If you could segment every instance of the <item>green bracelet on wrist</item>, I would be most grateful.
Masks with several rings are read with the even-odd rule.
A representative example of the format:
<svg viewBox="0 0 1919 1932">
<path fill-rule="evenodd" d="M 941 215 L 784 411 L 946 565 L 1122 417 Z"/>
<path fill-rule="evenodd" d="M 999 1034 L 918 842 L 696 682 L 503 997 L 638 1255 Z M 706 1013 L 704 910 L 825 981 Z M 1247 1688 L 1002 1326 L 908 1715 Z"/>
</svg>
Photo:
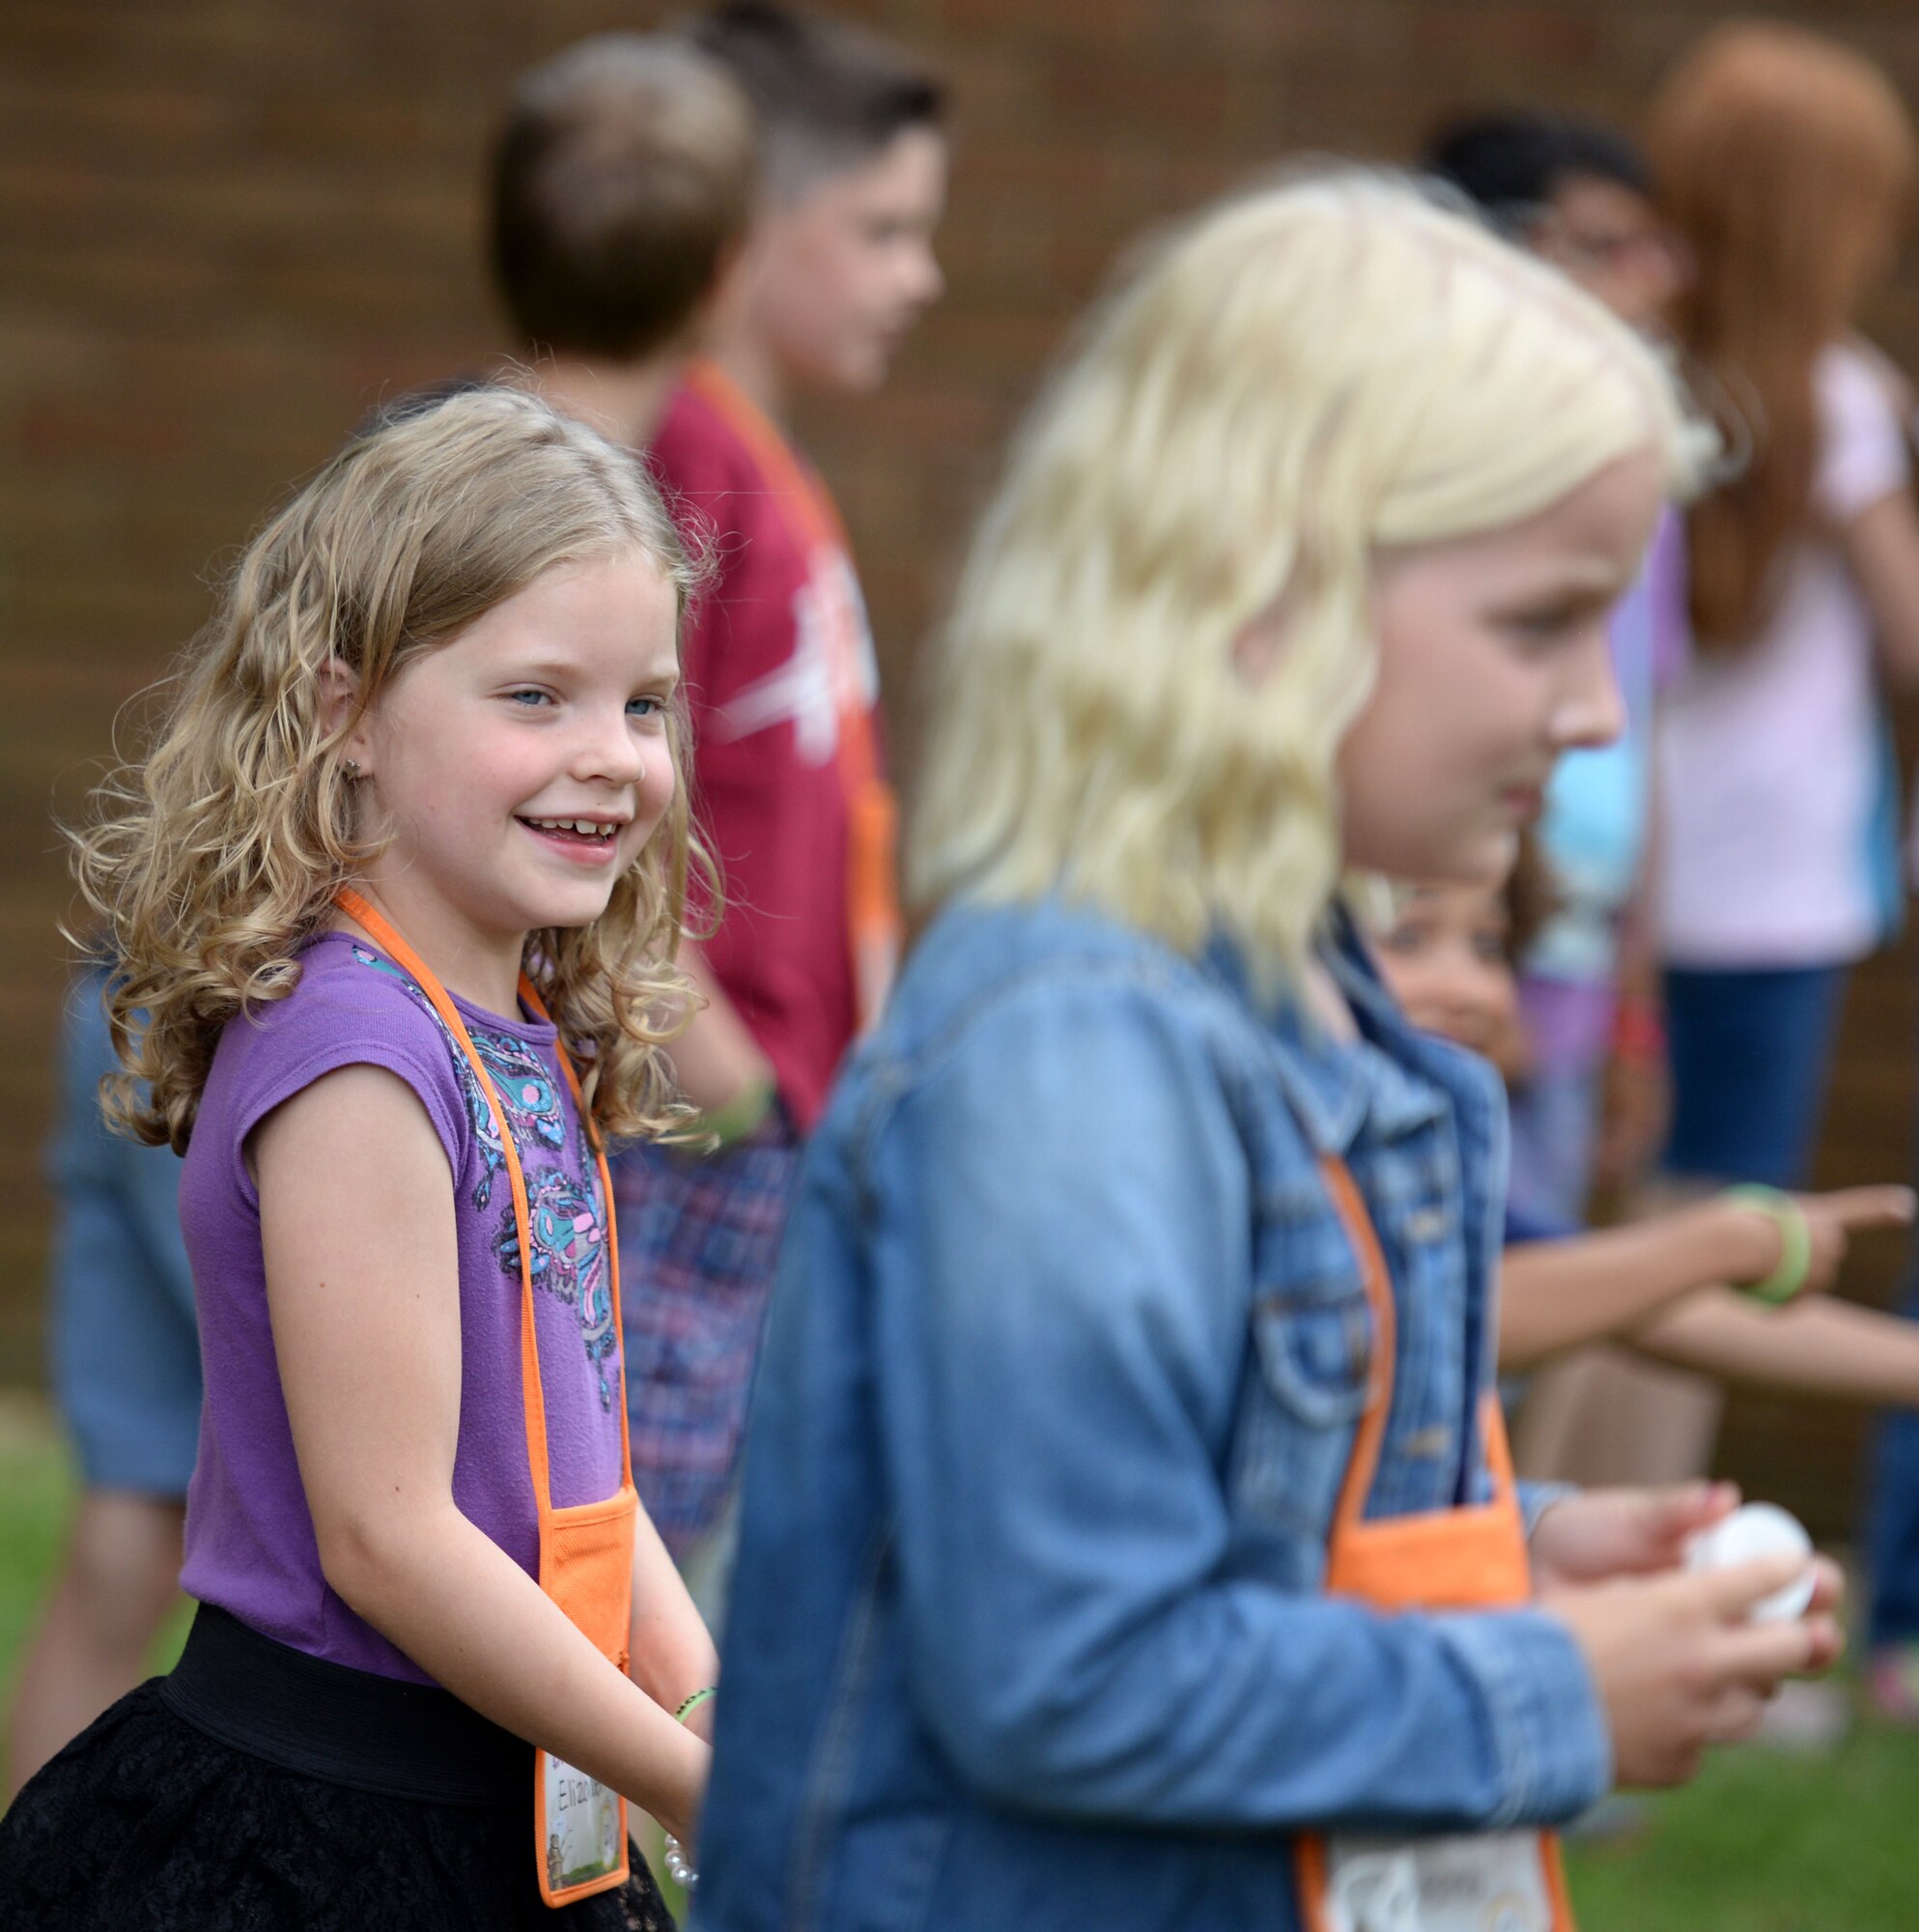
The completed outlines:
<svg viewBox="0 0 1919 1932">
<path fill-rule="evenodd" d="M 674 1714 L 676 1720 L 684 1723 L 692 1711 L 702 1703 L 717 1696 L 717 1686 L 706 1686 L 695 1690 L 681 1703 Z"/>
<path fill-rule="evenodd" d="M 776 1096 L 776 1087 L 771 1078 L 763 1078 L 752 1083 L 724 1103 L 699 1117 L 699 1132 L 708 1139 L 708 1152 L 717 1152 L 742 1143 L 760 1126 L 773 1107 Z"/>
<path fill-rule="evenodd" d="M 1739 1206 L 1765 1215 L 1776 1227 L 1780 1239 L 1781 1257 L 1772 1271 L 1762 1280 L 1738 1284 L 1742 1293 L 1770 1306 L 1780 1306 L 1793 1299 L 1806 1286 L 1812 1258 L 1812 1234 L 1805 1211 L 1792 1196 L 1769 1186 L 1747 1184 L 1729 1189 L 1727 1198 Z"/>
</svg>

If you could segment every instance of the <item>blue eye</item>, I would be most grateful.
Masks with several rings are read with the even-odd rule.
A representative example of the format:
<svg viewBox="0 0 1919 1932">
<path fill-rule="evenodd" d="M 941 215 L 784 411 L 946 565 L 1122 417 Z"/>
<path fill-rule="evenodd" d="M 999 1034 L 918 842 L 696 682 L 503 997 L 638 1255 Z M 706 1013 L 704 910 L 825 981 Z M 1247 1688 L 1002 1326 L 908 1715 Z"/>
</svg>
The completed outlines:
<svg viewBox="0 0 1919 1932">
<path fill-rule="evenodd" d="M 508 692 L 506 696 L 509 701 L 520 708 L 535 708 L 551 702 L 549 693 L 533 688 L 526 688 Z"/>
<path fill-rule="evenodd" d="M 630 699 L 627 706 L 628 715 L 647 720 L 661 715 L 664 708 L 663 700 L 656 696 L 642 696 Z"/>
</svg>

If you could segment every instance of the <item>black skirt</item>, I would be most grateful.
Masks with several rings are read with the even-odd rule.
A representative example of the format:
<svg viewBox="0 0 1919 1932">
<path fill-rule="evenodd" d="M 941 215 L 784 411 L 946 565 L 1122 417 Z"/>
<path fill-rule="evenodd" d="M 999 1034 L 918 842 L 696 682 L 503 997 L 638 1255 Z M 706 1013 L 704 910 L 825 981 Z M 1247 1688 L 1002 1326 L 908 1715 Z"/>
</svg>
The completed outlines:
<svg viewBox="0 0 1919 1932">
<path fill-rule="evenodd" d="M 118 1702 L 28 1783 L 0 1822 L 0 1926 L 59 1932 L 672 1932 L 673 1922 L 636 1849 L 627 1886 L 555 1910 L 543 1904 L 534 1866 L 531 1749 L 441 1691 L 397 1684 L 299 1655 L 203 1607 L 175 1676 L 150 1681 Z"/>
</svg>

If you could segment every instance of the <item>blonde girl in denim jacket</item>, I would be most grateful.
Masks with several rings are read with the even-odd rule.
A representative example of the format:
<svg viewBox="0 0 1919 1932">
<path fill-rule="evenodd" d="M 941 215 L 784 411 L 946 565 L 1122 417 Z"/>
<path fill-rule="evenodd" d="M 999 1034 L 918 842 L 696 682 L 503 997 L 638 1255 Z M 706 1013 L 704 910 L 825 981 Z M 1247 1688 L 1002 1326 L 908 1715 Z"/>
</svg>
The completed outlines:
<svg viewBox="0 0 1919 1932">
<path fill-rule="evenodd" d="M 1339 171 L 1262 187 L 1202 213 L 1122 282 L 1033 412 L 974 546 L 947 632 L 908 880 L 927 922 L 887 1019 L 844 1077 L 807 1158 L 776 1292 L 746 1467 L 742 1543 L 703 1847 L 702 1923 L 714 1932 L 1088 1932 L 1311 1927 L 1312 1932 L 1566 1932 L 1571 1921 L 1548 1829 L 1620 1782 L 1682 1779 L 1707 1744 L 1743 1734 L 1778 1678 L 1834 1658 L 1833 1572 L 1800 1621 L 1749 1625 L 1746 1612 L 1799 1567 L 1771 1562 L 1703 1577 L 1677 1569 L 1682 1541 L 1727 1502 L 1710 1492 L 1518 1495 L 1488 1394 L 1506 1135 L 1503 1099 L 1489 1068 L 1407 1028 L 1368 964 L 1338 900 L 1345 873 L 1497 878 L 1560 753 L 1619 731 L 1604 625 L 1668 495 L 1690 487 L 1707 453 L 1650 351 L 1570 284 L 1389 177 Z"/>
</svg>

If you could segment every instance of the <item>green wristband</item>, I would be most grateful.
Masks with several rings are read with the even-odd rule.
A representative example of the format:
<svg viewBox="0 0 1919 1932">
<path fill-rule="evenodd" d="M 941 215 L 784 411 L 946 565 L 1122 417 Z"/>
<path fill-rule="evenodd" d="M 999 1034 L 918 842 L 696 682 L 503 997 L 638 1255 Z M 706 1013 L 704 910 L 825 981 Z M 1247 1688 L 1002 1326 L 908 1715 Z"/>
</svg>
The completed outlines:
<svg viewBox="0 0 1919 1932">
<path fill-rule="evenodd" d="M 741 1143 L 759 1127 L 774 1105 L 777 1090 L 772 1079 L 763 1079 L 746 1088 L 723 1104 L 699 1117 L 699 1132 L 708 1138 L 707 1152 L 717 1152 Z"/>
<path fill-rule="evenodd" d="M 676 1720 L 684 1723 L 687 1719 L 700 1704 L 717 1696 L 717 1686 L 707 1686 L 693 1691 L 683 1701 L 674 1714 Z"/>
<path fill-rule="evenodd" d="M 1805 1211 L 1792 1196 L 1768 1186 L 1750 1184 L 1729 1189 L 1727 1199 L 1768 1217 L 1778 1229 L 1781 1246 L 1780 1261 L 1764 1280 L 1738 1284 L 1742 1293 L 1764 1303 L 1777 1307 L 1792 1300 L 1806 1285 L 1812 1258 L 1812 1235 Z"/>
</svg>

